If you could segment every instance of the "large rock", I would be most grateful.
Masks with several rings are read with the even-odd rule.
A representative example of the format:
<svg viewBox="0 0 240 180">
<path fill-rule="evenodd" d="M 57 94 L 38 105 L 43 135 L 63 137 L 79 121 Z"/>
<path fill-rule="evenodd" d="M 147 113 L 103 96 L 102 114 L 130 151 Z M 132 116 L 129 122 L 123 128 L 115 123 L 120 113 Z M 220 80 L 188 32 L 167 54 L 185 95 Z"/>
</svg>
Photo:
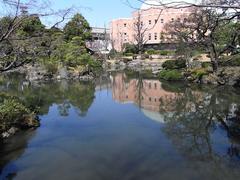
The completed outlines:
<svg viewBox="0 0 240 180">
<path fill-rule="evenodd" d="M 52 74 L 47 72 L 47 71 L 43 66 L 39 65 L 35 65 L 33 66 L 27 66 L 26 69 L 26 79 L 30 81 L 30 82 L 34 81 L 47 80 L 51 79 L 53 76 Z"/>
</svg>

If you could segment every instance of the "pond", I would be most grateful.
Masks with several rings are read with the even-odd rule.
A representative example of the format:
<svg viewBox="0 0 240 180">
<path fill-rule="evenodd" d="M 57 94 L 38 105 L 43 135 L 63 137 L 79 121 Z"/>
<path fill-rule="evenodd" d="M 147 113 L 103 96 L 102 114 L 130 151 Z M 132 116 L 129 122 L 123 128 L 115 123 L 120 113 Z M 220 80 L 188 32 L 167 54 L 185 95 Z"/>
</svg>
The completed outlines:
<svg viewBox="0 0 240 180">
<path fill-rule="evenodd" d="M 37 84 L 29 84 L 20 78 L 1 80 L 0 85 L 0 91 L 16 96 L 30 106 L 38 107 L 38 114 L 42 124 L 38 129 L 21 132 L 14 136 L 0 143 L 0 179 L 35 180 L 71 179 L 94 180 L 189 180 L 195 179 L 214 180 L 235 180 L 240 178 L 240 90 L 229 87 L 219 87 L 191 85 L 173 82 L 161 82 L 156 79 L 146 78 L 141 74 L 115 72 L 101 77 L 94 83 L 85 83 L 66 81 Z"/>
</svg>

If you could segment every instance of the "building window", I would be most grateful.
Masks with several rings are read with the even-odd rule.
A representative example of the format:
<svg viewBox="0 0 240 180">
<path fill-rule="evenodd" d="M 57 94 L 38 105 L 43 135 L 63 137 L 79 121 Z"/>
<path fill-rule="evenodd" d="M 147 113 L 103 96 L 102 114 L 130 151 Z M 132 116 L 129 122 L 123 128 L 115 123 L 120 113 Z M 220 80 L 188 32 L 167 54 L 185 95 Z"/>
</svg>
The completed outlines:
<svg viewBox="0 0 240 180">
<path fill-rule="evenodd" d="M 157 24 L 158 20 L 159 19 L 155 19 L 155 24 Z"/>
<path fill-rule="evenodd" d="M 176 19 L 179 21 L 177 22 L 181 22 L 181 19 L 180 18 Z"/>
<path fill-rule="evenodd" d="M 157 40 L 157 33 L 154 34 L 154 39 Z"/>
<path fill-rule="evenodd" d="M 149 25 L 153 24 L 152 23 L 151 19 L 150 21 L 149 19 Z"/>
<path fill-rule="evenodd" d="M 125 22 L 124 27 L 127 27 L 127 24 Z"/>
<path fill-rule="evenodd" d="M 150 96 L 149 99 L 150 103 L 152 100 L 152 98 Z"/>
<path fill-rule="evenodd" d="M 161 23 L 163 24 L 164 23 L 164 19 L 161 19 Z"/>
<path fill-rule="evenodd" d="M 171 21 L 174 22 L 174 18 L 172 18 Z"/>
<path fill-rule="evenodd" d="M 151 40 L 151 33 L 149 33 L 149 40 Z"/>
<path fill-rule="evenodd" d="M 141 21 L 140 25 L 141 23 L 141 26 L 143 26 L 143 22 Z"/>
<path fill-rule="evenodd" d="M 149 83 L 149 89 L 151 89 L 151 83 Z"/>
<path fill-rule="evenodd" d="M 127 33 L 124 33 L 124 36 L 127 36 Z"/>
</svg>

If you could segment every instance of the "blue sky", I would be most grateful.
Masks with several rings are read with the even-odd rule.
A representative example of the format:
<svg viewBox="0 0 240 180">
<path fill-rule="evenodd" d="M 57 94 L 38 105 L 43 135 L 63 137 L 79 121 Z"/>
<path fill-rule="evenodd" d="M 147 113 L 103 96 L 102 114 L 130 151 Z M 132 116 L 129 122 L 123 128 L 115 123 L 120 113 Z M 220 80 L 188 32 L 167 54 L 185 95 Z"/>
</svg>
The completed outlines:
<svg viewBox="0 0 240 180">
<path fill-rule="evenodd" d="M 55 9 L 62 9 L 73 6 L 79 7 L 79 12 L 83 14 L 89 22 L 91 26 L 95 26 L 104 27 L 105 23 L 107 27 L 108 26 L 111 19 L 113 19 L 121 17 L 128 17 L 130 16 L 133 9 L 124 3 L 126 1 L 124 0 L 52 0 L 52 7 Z M 140 3 L 135 0 L 130 0 L 130 1 L 135 7 L 139 7 Z"/>
</svg>

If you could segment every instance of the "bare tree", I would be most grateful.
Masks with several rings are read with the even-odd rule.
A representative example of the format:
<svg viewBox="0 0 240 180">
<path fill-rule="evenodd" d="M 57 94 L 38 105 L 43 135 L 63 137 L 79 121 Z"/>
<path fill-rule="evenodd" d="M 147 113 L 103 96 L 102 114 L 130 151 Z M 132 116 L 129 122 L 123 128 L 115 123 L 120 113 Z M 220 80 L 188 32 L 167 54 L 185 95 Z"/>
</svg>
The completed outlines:
<svg viewBox="0 0 240 180">
<path fill-rule="evenodd" d="M 188 48 L 187 52 L 189 52 L 189 49 L 200 48 L 204 50 L 209 54 L 214 72 L 218 70 L 219 59 L 223 55 L 227 53 L 231 53 L 236 52 L 239 45 L 240 29 L 240 24 L 231 13 L 228 13 L 228 9 L 224 9 L 220 11 L 213 8 L 208 8 L 202 9 L 196 8 L 190 16 L 183 21 L 180 22 L 170 23 L 166 25 L 166 29 L 169 34 L 174 37 L 173 41 L 177 41 L 180 45 L 184 45 Z"/>
<path fill-rule="evenodd" d="M 239 32 L 240 32 L 238 23 L 240 18 L 240 0 L 200 0 L 196 3 L 192 3 L 178 0 L 170 2 L 160 0 L 156 0 L 157 3 L 151 4 L 151 1 L 137 0 L 138 1 L 154 7 L 168 9 L 181 9 L 188 8 L 194 11 L 187 21 L 189 22 L 177 22 L 173 24 L 168 25 L 168 30 L 173 36 L 178 37 L 178 41 L 180 41 L 188 44 L 188 47 L 195 47 L 192 45 L 199 45 L 208 51 L 209 55 L 210 55 L 214 71 L 217 71 L 218 67 L 218 61 L 220 56 L 225 53 L 236 50 L 239 45 Z M 235 22 L 234 28 L 230 29 L 228 33 L 227 32 L 228 39 L 225 38 L 225 44 L 221 44 L 218 39 L 221 34 L 223 29 L 226 33 L 226 28 L 230 26 Z"/>
<path fill-rule="evenodd" d="M 154 0 L 159 3 L 158 4 L 154 3 L 154 4 L 149 3 L 144 0 L 135 0 L 145 4 L 157 7 L 166 8 L 175 8 L 173 9 L 188 8 L 192 7 L 201 8 L 206 8 L 225 9 L 231 9 L 240 10 L 240 4 L 239 0 L 213 0 L 215 1 L 209 0 L 201 0 L 193 2 L 190 2 L 178 0 L 170 2 L 165 2 L 162 0 Z"/>
<path fill-rule="evenodd" d="M 144 23 L 142 17 L 142 12 L 145 10 L 137 10 L 137 15 L 134 20 L 133 27 L 134 33 L 133 38 L 134 36 L 134 42 L 132 43 L 136 44 L 139 55 L 141 55 L 144 49 L 144 45 L 149 41 L 149 38 L 147 34 L 150 30 L 154 29 L 160 18 L 163 11 L 163 9 L 161 9 L 160 8 L 159 13 L 157 18 L 152 25 L 148 26 L 145 24 Z"/>
</svg>

